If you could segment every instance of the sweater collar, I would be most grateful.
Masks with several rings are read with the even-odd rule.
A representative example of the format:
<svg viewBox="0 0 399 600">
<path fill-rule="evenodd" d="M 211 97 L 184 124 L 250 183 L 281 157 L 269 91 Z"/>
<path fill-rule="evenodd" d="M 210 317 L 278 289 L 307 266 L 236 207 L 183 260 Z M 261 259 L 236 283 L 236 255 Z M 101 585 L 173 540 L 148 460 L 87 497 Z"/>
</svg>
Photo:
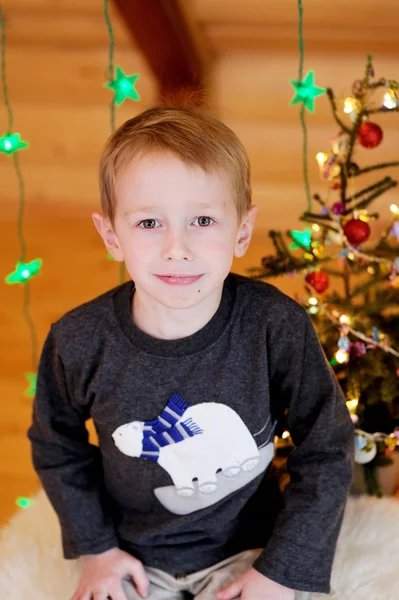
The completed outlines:
<svg viewBox="0 0 399 600">
<path fill-rule="evenodd" d="M 115 316 L 122 331 L 134 346 L 150 354 L 166 357 L 178 357 L 199 352 L 214 343 L 222 334 L 228 323 L 234 303 L 236 291 L 236 283 L 234 274 L 230 273 L 225 280 L 220 304 L 214 316 L 198 331 L 191 335 L 180 339 L 168 340 L 155 338 L 139 329 L 133 321 L 132 312 L 132 298 L 134 291 L 134 282 L 130 281 L 116 288 L 113 297 Z"/>
</svg>

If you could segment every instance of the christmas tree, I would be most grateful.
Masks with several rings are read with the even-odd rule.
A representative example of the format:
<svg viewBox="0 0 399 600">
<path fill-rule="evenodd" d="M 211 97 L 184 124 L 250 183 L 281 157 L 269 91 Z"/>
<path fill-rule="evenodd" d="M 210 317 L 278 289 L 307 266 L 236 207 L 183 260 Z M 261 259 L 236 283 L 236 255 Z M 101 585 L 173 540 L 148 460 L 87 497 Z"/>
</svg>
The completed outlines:
<svg viewBox="0 0 399 600">
<path fill-rule="evenodd" d="M 304 295 L 298 300 L 312 316 L 320 341 L 342 387 L 355 427 L 355 460 L 363 465 L 369 494 L 381 495 L 375 468 L 393 461 L 393 452 L 399 440 L 399 207 L 391 205 L 391 220 L 373 244 L 369 238 L 378 224 L 379 215 L 372 211 L 373 201 L 398 184 L 389 175 L 361 188 L 358 183 L 364 174 L 399 166 L 399 161 L 361 167 L 354 161 L 357 144 L 369 149 L 377 147 L 384 137 L 380 126 L 371 120 L 377 113 L 398 112 L 397 81 L 375 78 L 371 57 L 368 57 L 364 78 L 353 83 L 351 96 L 341 100 L 336 99 L 331 89 L 326 90 L 334 119 L 340 129 L 328 153 L 320 152 L 316 157 L 326 191 L 323 196 L 315 193 L 312 197 L 321 210 L 314 212 L 309 209 L 300 216 L 305 225 L 303 231 L 269 232 L 275 251 L 273 255 L 263 257 L 261 266 L 250 270 L 251 276 L 264 280 L 272 277 L 295 274 L 304 280 Z"/>
</svg>

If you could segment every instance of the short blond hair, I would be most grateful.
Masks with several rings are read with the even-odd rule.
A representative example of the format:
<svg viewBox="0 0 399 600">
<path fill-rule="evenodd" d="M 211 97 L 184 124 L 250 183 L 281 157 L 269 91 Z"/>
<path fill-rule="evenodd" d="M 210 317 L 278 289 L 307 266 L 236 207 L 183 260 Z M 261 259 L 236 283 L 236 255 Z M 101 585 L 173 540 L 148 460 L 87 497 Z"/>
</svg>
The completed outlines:
<svg viewBox="0 0 399 600">
<path fill-rule="evenodd" d="M 192 108 L 154 107 L 125 122 L 111 135 L 101 156 L 99 177 L 100 181 L 101 204 L 104 215 L 113 223 L 116 209 L 116 185 L 118 176 L 134 158 L 155 151 L 172 152 L 186 164 L 190 166 L 198 166 L 206 172 L 217 172 L 226 174 L 230 182 L 238 216 L 240 222 L 250 207 L 252 201 L 249 160 L 245 148 L 233 131 L 217 119 Z"/>
</svg>

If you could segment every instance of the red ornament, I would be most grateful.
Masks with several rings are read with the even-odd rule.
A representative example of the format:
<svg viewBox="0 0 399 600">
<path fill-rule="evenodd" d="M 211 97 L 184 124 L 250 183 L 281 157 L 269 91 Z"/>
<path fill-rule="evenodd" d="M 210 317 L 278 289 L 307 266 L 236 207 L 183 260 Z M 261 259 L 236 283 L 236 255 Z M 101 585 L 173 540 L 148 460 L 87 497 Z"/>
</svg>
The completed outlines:
<svg viewBox="0 0 399 600">
<path fill-rule="evenodd" d="M 378 146 L 382 140 L 383 136 L 382 130 L 378 125 L 374 123 L 366 122 L 360 126 L 357 139 L 360 144 L 366 148 L 370 149 Z"/>
<path fill-rule="evenodd" d="M 315 271 L 311 272 L 306 276 L 305 281 L 318 293 L 322 293 L 328 288 L 329 282 L 328 274 L 326 272 L 319 270 L 321 271 Z"/>
<path fill-rule="evenodd" d="M 368 239 L 370 235 L 370 228 L 367 222 L 358 219 L 352 219 L 346 223 L 343 229 L 346 237 L 350 244 L 354 245 L 358 245 L 362 243 Z"/>
</svg>

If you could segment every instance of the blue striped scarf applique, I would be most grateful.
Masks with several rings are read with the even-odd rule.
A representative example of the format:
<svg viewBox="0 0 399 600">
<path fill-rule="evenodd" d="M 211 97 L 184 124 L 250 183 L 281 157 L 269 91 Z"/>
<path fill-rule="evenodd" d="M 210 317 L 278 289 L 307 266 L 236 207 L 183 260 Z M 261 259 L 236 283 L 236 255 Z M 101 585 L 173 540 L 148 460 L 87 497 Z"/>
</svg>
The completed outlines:
<svg viewBox="0 0 399 600">
<path fill-rule="evenodd" d="M 180 422 L 179 421 L 189 407 L 190 409 L 190 404 L 186 402 L 176 393 L 175 393 L 157 419 L 144 422 L 143 439 L 143 451 L 140 457 L 152 460 L 158 462 L 160 448 L 173 444 L 178 443 L 203 432 L 191 418 Z"/>
</svg>

